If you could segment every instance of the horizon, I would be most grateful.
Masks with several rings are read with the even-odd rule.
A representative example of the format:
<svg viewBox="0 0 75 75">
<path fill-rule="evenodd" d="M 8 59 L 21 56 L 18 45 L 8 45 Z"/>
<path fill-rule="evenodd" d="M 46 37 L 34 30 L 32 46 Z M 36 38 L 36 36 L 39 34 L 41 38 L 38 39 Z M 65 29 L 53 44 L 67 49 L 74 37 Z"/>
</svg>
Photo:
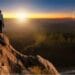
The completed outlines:
<svg viewBox="0 0 75 75">
<path fill-rule="evenodd" d="M 28 13 L 21 10 L 21 15 L 22 15 L 22 12 L 24 14 L 26 18 L 75 18 L 75 16 L 73 14 L 67 13 Z M 18 14 L 20 11 L 18 11 L 18 13 L 17 12 L 13 13 L 4 13 L 3 11 L 4 18 L 18 18 L 19 14 Z"/>
</svg>

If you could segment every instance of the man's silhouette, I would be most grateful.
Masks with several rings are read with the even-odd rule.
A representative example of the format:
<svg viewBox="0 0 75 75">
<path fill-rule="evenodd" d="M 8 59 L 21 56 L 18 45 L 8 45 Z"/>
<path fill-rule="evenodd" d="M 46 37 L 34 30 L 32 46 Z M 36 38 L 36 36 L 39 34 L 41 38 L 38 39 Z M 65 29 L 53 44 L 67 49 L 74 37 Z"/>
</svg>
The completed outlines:
<svg viewBox="0 0 75 75">
<path fill-rule="evenodd" d="M 4 26 L 4 21 L 3 16 L 1 12 L 1 9 L 0 12 L 0 45 L 1 43 L 4 47 L 5 43 L 4 38 L 3 39 L 2 29 Z"/>
<path fill-rule="evenodd" d="M 4 27 L 4 23 L 3 16 L 1 12 L 1 9 L 0 12 L 0 33 L 2 33 L 2 28 Z"/>
</svg>

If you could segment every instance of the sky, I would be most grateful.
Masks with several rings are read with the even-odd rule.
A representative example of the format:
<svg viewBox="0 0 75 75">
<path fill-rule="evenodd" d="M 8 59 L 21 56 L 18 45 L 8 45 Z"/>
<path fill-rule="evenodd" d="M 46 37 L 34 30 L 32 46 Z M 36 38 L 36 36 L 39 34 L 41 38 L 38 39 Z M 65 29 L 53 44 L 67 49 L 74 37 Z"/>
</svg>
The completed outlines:
<svg viewBox="0 0 75 75">
<path fill-rule="evenodd" d="M 75 17 L 75 13 L 74 15 L 75 11 L 75 0 L 0 0 L 0 9 L 2 10 L 5 17 L 15 17 L 15 13 L 17 13 L 21 11 L 26 12 L 24 13 L 28 13 L 29 17 L 34 18 L 55 18 L 59 17 L 57 18 L 64 17 Z"/>
</svg>

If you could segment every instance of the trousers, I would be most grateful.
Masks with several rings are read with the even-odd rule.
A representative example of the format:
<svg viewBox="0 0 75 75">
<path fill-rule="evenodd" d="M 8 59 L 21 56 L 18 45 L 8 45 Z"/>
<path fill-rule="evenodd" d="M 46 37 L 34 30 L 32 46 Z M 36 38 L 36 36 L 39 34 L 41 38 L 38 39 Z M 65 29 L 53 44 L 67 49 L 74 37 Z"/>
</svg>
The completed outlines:
<svg viewBox="0 0 75 75">
<path fill-rule="evenodd" d="M 2 33 L 2 21 L 0 19 L 0 33 Z"/>
</svg>

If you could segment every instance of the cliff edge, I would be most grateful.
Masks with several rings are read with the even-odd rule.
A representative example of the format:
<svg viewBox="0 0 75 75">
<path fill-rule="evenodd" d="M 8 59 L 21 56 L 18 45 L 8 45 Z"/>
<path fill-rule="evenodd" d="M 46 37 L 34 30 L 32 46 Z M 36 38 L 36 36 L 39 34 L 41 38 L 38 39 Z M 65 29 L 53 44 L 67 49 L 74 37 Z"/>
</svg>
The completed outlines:
<svg viewBox="0 0 75 75">
<path fill-rule="evenodd" d="M 21 75 L 21 74 L 24 75 L 29 75 L 38 74 L 42 75 L 46 74 L 53 75 L 59 75 L 59 73 L 53 65 L 53 64 L 46 59 L 42 57 L 39 55 L 34 55 L 36 56 L 28 55 L 30 56 L 22 54 L 16 50 L 12 47 L 7 36 L 3 34 L 0 34 L 0 75 L 18 75 L 16 74 Z"/>
</svg>

